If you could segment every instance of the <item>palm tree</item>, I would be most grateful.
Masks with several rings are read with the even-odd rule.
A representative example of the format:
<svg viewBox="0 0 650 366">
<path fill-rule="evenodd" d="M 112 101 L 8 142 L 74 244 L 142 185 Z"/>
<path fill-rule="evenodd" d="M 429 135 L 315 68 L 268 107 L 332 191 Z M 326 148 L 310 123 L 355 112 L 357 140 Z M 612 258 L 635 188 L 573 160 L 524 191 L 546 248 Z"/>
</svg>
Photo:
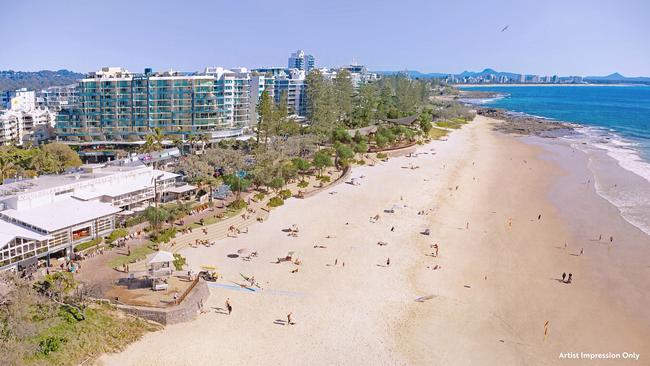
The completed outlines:
<svg viewBox="0 0 650 366">
<path fill-rule="evenodd" d="M 8 156 L 0 156 L 0 184 L 3 184 L 5 177 L 9 176 L 16 171 L 15 168 L 16 166 L 13 160 Z"/>
<path fill-rule="evenodd" d="M 164 137 L 165 137 L 161 129 L 159 128 L 155 128 L 153 132 L 154 132 L 153 136 L 156 144 L 159 148 L 160 149 L 162 149 Z"/>
</svg>

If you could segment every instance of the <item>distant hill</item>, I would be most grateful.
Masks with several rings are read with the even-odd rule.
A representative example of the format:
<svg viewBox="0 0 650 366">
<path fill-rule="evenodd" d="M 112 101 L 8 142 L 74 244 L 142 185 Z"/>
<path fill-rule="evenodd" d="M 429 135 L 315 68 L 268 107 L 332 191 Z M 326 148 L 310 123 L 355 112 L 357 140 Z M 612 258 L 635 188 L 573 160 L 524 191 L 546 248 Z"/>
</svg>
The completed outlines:
<svg viewBox="0 0 650 366">
<path fill-rule="evenodd" d="M 617 72 L 606 76 L 588 76 L 584 77 L 584 80 L 589 82 L 610 83 L 643 83 L 645 84 L 650 83 L 650 77 L 626 77 Z"/>
<path fill-rule="evenodd" d="M 22 88 L 26 88 L 32 90 L 39 90 L 51 86 L 61 86 L 73 84 L 86 75 L 63 69 L 56 71 L 45 70 L 33 72 L 28 72 L 8 70 L 4 71 L 0 70 L 0 91 L 10 90 L 14 90 Z"/>
</svg>

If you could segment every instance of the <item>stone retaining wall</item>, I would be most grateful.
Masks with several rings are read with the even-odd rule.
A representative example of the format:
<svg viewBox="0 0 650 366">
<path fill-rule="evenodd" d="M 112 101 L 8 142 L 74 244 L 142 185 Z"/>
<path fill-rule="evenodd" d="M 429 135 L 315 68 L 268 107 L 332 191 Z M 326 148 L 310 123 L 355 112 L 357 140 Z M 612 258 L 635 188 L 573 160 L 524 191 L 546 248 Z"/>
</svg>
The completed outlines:
<svg viewBox="0 0 650 366">
<path fill-rule="evenodd" d="M 201 279 L 197 284 L 179 305 L 173 306 L 166 308 L 158 308 L 142 306 L 137 306 L 118 304 L 117 308 L 127 313 L 165 325 L 184 322 L 192 320 L 200 309 L 200 303 L 206 304 L 210 292 L 206 282 Z"/>
<path fill-rule="evenodd" d="M 339 178 L 338 178 L 333 182 L 322 187 L 316 189 L 307 193 L 303 193 L 303 194 L 300 198 L 308 198 L 315 195 L 320 192 L 324 190 L 332 187 L 346 180 L 351 174 L 351 170 L 352 170 L 350 166 L 346 166 L 348 167 L 345 167 L 343 172 Z"/>
</svg>

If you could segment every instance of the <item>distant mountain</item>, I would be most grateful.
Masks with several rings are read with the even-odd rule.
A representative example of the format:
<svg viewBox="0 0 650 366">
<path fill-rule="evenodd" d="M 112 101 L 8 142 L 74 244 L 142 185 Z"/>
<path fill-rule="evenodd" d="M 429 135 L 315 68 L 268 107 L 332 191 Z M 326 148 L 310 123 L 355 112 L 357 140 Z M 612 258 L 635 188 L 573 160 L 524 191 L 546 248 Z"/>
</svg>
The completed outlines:
<svg viewBox="0 0 650 366">
<path fill-rule="evenodd" d="M 73 84 L 86 75 L 63 69 L 56 71 L 45 70 L 33 72 L 28 72 L 8 70 L 4 71 L 0 70 L 0 91 L 10 90 L 14 90 L 22 88 L 26 88 L 32 90 L 39 90 L 51 86 L 61 86 Z"/>
<path fill-rule="evenodd" d="M 590 82 L 615 83 L 650 83 L 650 77 L 626 77 L 617 72 L 616 72 L 606 76 L 588 76 L 584 77 L 584 80 Z"/>
</svg>

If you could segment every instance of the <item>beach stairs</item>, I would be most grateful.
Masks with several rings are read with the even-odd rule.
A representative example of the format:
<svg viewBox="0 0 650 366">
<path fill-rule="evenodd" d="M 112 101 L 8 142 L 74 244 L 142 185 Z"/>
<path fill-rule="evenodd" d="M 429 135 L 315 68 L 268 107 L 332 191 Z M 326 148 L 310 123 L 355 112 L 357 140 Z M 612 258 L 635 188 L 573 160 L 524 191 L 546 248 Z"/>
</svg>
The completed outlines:
<svg viewBox="0 0 650 366">
<path fill-rule="evenodd" d="M 265 220 L 268 218 L 268 212 L 258 209 L 256 214 L 251 214 L 249 218 L 245 219 L 239 215 L 232 217 L 211 225 L 207 225 L 203 227 L 194 228 L 192 233 L 182 234 L 177 234 L 176 238 L 172 239 L 169 243 L 165 243 L 160 246 L 160 250 L 173 252 L 177 252 L 195 243 L 197 239 L 212 242 L 225 238 L 230 234 L 234 235 L 228 230 L 232 227 L 242 230 L 251 225 L 257 222 L 258 216 Z M 208 233 L 207 236 L 202 229 L 207 229 Z M 247 234 L 240 233 L 239 236 Z M 175 245 L 171 245 L 175 242 Z"/>
<path fill-rule="evenodd" d="M 249 219 L 244 219 L 239 215 L 226 219 L 220 222 L 202 227 L 195 228 L 192 233 L 182 234 L 177 234 L 176 238 L 172 239 L 169 243 L 164 243 L 159 246 L 160 250 L 176 253 L 194 243 L 197 239 L 202 240 L 207 240 L 211 242 L 226 238 L 229 234 L 234 235 L 228 230 L 231 226 L 241 230 L 257 222 L 257 218 L 262 217 L 265 221 L 268 216 L 268 212 L 259 209 L 257 214 L 252 214 Z M 147 270 L 147 260 L 142 260 L 129 265 L 129 272 L 138 272 Z M 208 235 L 204 234 L 203 229 L 208 229 Z M 237 236 L 246 235 L 243 232 Z M 172 246 L 171 242 L 177 243 Z"/>
</svg>

